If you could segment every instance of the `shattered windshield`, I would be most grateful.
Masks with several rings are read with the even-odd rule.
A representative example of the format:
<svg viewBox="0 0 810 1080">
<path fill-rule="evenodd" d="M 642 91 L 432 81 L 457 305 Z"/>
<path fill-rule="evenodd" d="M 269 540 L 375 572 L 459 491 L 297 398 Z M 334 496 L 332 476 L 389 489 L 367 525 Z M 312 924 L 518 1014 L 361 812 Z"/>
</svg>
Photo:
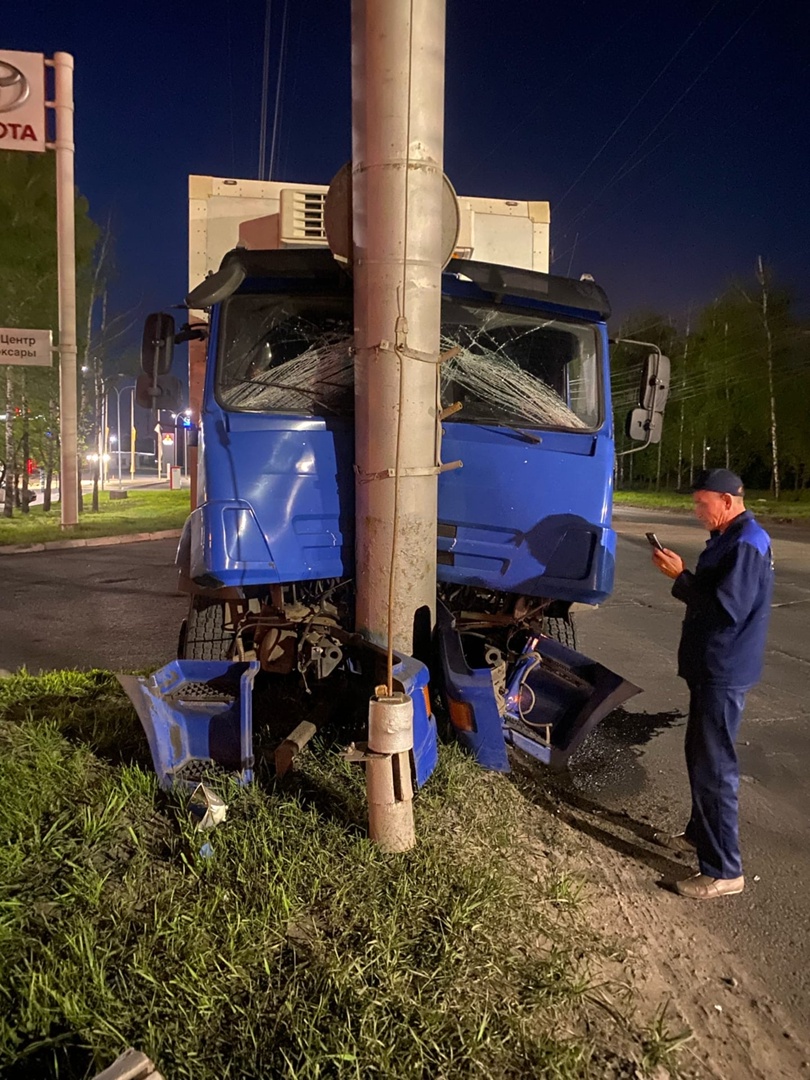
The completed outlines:
<svg viewBox="0 0 810 1080">
<path fill-rule="evenodd" d="M 446 297 L 443 301 L 441 350 L 447 356 L 441 367 L 441 399 L 444 406 L 460 401 L 464 408 L 450 420 L 518 427 L 596 428 L 600 418 L 600 381 L 598 376 L 596 328 L 589 324 Z M 230 298 L 223 307 L 216 392 L 223 407 L 242 411 L 351 416 L 353 409 L 353 351 L 351 304 L 350 298 L 305 295 L 243 294 Z"/>
<path fill-rule="evenodd" d="M 244 294 L 232 297 L 224 305 L 219 343 L 218 396 L 223 407 L 245 411 L 299 413 L 307 415 L 351 415 L 353 408 L 353 371 L 351 298 L 265 294 Z"/>
<path fill-rule="evenodd" d="M 592 325 L 534 313 L 510 311 L 445 297 L 442 321 L 442 353 L 449 354 L 441 369 L 443 405 L 458 401 L 464 408 L 447 421 L 488 423 L 496 425 L 592 429 L 599 425 L 600 409 L 596 330 Z"/>
</svg>

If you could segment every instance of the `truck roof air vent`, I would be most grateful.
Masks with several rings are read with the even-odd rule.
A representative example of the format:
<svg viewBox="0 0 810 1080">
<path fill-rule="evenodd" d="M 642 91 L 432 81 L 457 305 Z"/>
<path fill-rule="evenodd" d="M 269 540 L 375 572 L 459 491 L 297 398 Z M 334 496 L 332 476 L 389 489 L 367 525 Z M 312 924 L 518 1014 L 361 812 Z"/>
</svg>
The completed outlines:
<svg viewBox="0 0 810 1080">
<path fill-rule="evenodd" d="M 327 246 L 327 240 L 324 222 L 324 208 L 326 192 L 301 190 L 292 188 L 282 189 L 280 196 L 280 239 L 283 246 Z"/>
</svg>

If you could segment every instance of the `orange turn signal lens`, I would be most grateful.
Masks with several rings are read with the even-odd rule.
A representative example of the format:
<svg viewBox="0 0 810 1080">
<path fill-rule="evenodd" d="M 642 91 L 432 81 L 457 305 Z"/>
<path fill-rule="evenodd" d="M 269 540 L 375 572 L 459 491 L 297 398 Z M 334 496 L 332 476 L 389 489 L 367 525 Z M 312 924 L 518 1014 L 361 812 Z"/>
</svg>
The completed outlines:
<svg viewBox="0 0 810 1080">
<path fill-rule="evenodd" d="M 473 732 L 476 730 L 475 726 L 473 710 L 471 706 L 467 703 L 448 698 L 448 705 L 451 723 L 457 730 Z"/>
</svg>

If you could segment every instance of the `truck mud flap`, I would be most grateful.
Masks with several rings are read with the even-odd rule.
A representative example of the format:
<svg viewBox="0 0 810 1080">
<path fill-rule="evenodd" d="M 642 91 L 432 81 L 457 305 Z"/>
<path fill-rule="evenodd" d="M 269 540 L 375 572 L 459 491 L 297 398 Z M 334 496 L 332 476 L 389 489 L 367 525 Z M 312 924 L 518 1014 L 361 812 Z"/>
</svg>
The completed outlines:
<svg viewBox="0 0 810 1080">
<path fill-rule="evenodd" d="M 462 638 L 449 611 L 440 604 L 437 613 L 437 640 L 447 707 L 456 737 L 484 768 L 506 772 L 510 770 L 506 744 L 511 744 L 553 768 L 561 768 L 590 732 L 616 707 L 641 691 L 638 687 L 593 660 L 544 635 L 530 638 L 520 659 L 508 670 L 504 690 L 498 687 L 492 667 L 472 668 L 466 660 Z"/>
<path fill-rule="evenodd" d="M 253 779 L 253 683 L 260 666 L 257 662 L 242 663 L 176 660 L 147 677 L 117 675 L 118 680 L 134 705 L 147 737 L 156 773 L 163 788 L 179 785 L 191 788 L 214 774 L 229 775 L 244 785 Z"/>
</svg>

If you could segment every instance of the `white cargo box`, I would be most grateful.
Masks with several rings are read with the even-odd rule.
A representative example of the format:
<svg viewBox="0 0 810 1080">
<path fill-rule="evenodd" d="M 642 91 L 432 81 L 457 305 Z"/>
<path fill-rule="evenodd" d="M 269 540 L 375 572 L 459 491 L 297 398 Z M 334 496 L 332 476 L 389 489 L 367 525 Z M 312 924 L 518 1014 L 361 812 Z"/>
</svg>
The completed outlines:
<svg viewBox="0 0 810 1080">
<path fill-rule="evenodd" d="M 288 247 L 327 246 L 323 209 L 328 186 L 191 175 L 189 179 L 189 288 L 193 288 L 211 271 L 217 269 L 225 253 L 238 245 L 253 249 L 272 249 Z M 505 200 L 459 196 L 460 226 L 456 257 L 549 272 L 549 202 Z"/>
</svg>

